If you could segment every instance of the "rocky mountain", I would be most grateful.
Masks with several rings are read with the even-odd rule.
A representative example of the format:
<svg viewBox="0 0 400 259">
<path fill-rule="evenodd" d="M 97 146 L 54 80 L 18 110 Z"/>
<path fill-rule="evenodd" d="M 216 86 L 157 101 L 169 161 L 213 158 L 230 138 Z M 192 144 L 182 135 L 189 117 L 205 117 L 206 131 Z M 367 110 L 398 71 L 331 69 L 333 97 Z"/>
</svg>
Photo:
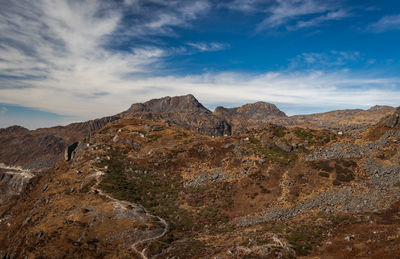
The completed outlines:
<svg viewBox="0 0 400 259">
<path fill-rule="evenodd" d="M 400 212 L 400 108 L 357 135 L 347 134 L 340 135 L 330 130 L 265 124 L 230 136 L 212 137 L 186 127 L 169 123 L 170 118 L 150 119 L 127 116 L 107 124 L 100 130 L 81 140 L 71 161 L 61 160 L 49 171 L 34 178 L 22 194 L 0 207 L 0 255 L 4 258 L 62 258 L 70 256 L 92 258 L 356 258 L 396 257 L 400 248 L 399 216 Z M 176 102 L 168 101 L 166 105 L 171 112 Z M 149 115 L 158 114 L 143 104 Z M 154 107 L 165 107 L 163 103 Z"/>
<path fill-rule="evenodd" d="M 395 108 L 388 106 L 374 106 L 367 110 L 357 109 L 338 110 L 329 112 L 305 115 L 299 115 L 291 116 L 285 119 L 277 118 L 272 118 L 269 122 L 284 126 L 298 126 L 317 129 L 326 129 L 336 131 L 340 131 L 353 134 L 361 131 L 376 123 L 387 116 L 391 115 L 395 110 Z"/>
<path fill-rule="evenodd" d="M 158 120 L 163 119 L 170 123 L 211 136 L 216 136 L 231 135 L 231 126 L 223 119 L 216 116 L 202 105 L 193 95 L 189 94 L 184 96 L 166 97 L 158 99 L 154 99 L 144 103 L 134 104 L 126 111 L 121 114 L 124 118 L 125 116 L 145 118 L 152 120 Z"/>
<path fill-rule="evenodd" d="M 19 126 L 12 126 L 5 129 L 0 129 L 0 162 L 7 165 L 18 166 L 30 169 L 37 169 L 51 167 L 63 156 L 66 147 L 79 140 L 91 133 L 97 131 L 110 122 L 120 119 L 120 116 L 112 116 L 80 123 L 73 123 L 66 126 L 60 126 L 49 128 L 43 128 L 35 130 L 29 130 Z"/>
<path fill-rule="evenodd" d="M 248 129 L 249 127 L 256 126 L 269 123 L 273 117 L 283 118 L 287 118 L 286 114 L 278 109 L 274 104 L 263 102 L 255 102 L 257 103 L 247 104 L 240 107 L 232 108 L 225 108 L 220 106 L 215 109 L 214 114 L 218 117 L 227 121 L 232 127 L 234 132 L 239 132 Z"/>
<path fill-rule="evenodd" d="M 231 130 L 230 125 L 225 121 L 215 116 L 201 104 L 197 100 L 193 95 L 185 95 L 187 96 L 169 97 L 151 100 L 145 103 L 134 104 L 126 111 L 116 115 L 88 121 L 87 122 L 73 123 L 66 126 L 60 126 L 49 128 L 43 128 L 31 131 L 19 126 L 14 126 L 4 129 L 0 129 L 0 162 L 10 165 L 17 165 L 25 168 L 36 169 L 50 167 L 54 165 L 62 156 L 66 147 L 78 141 L 84 137 L 102 128 L 110 122 L 126 117 L 134 117 L 145 118 L 151 120 L 164 120 L 170 124 L 179 125 L 184 127 L 207 135 L 214 136 L 231 135 Z"/>
</svg>

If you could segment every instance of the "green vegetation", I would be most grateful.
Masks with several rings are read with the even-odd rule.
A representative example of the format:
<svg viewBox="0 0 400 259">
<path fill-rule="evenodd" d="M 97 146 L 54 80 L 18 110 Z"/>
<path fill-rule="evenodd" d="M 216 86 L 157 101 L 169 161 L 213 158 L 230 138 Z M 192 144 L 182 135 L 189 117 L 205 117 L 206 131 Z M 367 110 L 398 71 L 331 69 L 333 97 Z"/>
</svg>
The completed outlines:
<svg viewBox="0 0 400 259">
<path fill-rule="evenodd" d="M 280 138 L 284 137 L 286 135 L 286 131 L 285 127 L 280 126 L 276 126 L 273 130 L 273 135 Z"/>
<path fill-rule="evenodd" d="M 271 142 L 270 141 L 267 145 L 263 145 L 259 142 L 254 141 L 252 142 L 251 143 L 251 149 L 255 150 L 256 152 L 261 153 L 264 157 L 264 159 L 271 162 L 275 162 L 286 165 L 290 165 L 294 163 L 297 159 L 297 154 L 294 152 L 287 152 L 278 147 L 275 143 Z"/>
<path fill-rule="evenodd" d="M 179 174 L 164 173 L 159 173 L 146 170 L 137 165 L 131 165 L 125 160 L 124 156 L 120 150 L 111 150 L 109 154 L 111 160 L 104 160 L 98 165 L 102 167 L 108 166 L 108 172 L 104 177 L 99 187 L 117 199 L 141 204 L 155 214 L 165 219 L 169 222 L 172 235 L 175 239 L 180 231 L 189 231 L 193 228 L 192 216 L 190 212 L 180 208 L 175 204 L 178 197 L 178 192 L 181 188 L 181 178 Z M 133 170 L 126 170 L 130 168 Z"/>
<path fill-rule="evenodd" d="M 210 224 L 212 225 L 216 225 L 220 222 L 224 222 L 225 224 L 228 220 L 228 217 L 220 212 L 219 210 L 215 208 L 210 206 L 207 206 L 201 210 L 200 213 L 201 217 L 205 220 Z"/>
<path fill-rule="evenodd" d="M 297 128 L 294 133 L 298 137 L 303 141 L 308 141 L 308 143 L 312 144 L 323 145 L 329 143 L 330 141 L 335 139 L 335 136 L 328 132 L 324 132 L 324 134 L 322 135 L 317 135 L 313 134 L 313 131 L 308 129 Z"/>
<path fill-rule="evenodd" d="M 357 220 L 354 216 L 342 214 L 320 214 L 316 216 L 313 218 L 315 219 L 321 218 L 327 220 L 333 225 L 336 226 L 340 224 L 353 224 L 357 222 Z"/>
<path fill-rule="evenodd" d="M 217 207 L 205 205 L 204 194 L 207 189 L 203 187 L 195 188 L 188 188 L 187 190 L 183 187 L 181 175 L 177 173 L 160 172 L 155 172 L 128 161 L 122 151 L 118 149 L 108 151 L 110 159 L 101 161 L 97 166 L 102 167 L 108 166 L 107 173 L 102 180 L 99 187 L 117 199 L 131 202 L 141 204 L 152 213 L 166 220 L 169 224 L 169 233 L 163 238 L 163 242 L 171 243 L 182 238 L 193 238 L 197 230 L 201 231 L 206 225 L 210 226 L 214 226 L 221 222 L 227 222 L 228 218 Z M 178 198 L 184 198 L 178 194 L 183 190 L 192 197 L 197 197 L 195 201 L 199 202 L 197 212 L 193 212 L 182 208 L 179 205 L 183 202 Z M 193 242 L 201 247 L 201 244 L 195 240 Z"/>
<path fill-rule="evenodd" d="M 260 144 L 260 140 L 256 138 L 250 138 L 249 142 L 250 140 L 250 143 L 258 145 Z"/>
<path fill-rule="evenodd" d="M 315 243 L 316 242 L 312 241 L 321 236 L 321 230 L 317 228 L 309 226 L 303 225 L 300 226 L 293 229 L 288 229 L 286 235 L 287 239 L 291 245 L 293 245 L 294 249 L 296 250 L 296 254 L 299 255 L 304 256 L 309 254 L 312 248 Z"/>
</svg>

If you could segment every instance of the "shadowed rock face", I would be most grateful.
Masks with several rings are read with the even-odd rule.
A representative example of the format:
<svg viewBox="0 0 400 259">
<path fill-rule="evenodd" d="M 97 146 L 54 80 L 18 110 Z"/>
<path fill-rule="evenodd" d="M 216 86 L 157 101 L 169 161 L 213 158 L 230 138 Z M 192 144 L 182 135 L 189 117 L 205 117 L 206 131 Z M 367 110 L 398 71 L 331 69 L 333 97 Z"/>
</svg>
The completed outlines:
<svg viewBox="0 0 400 259">
<path fill-rule="evenodd" d="M 64 154 L 64 159 L 67 161 L 69 161 L 73 158 L 75 149 L 78 147 L 79 142 L 76 142 L 66 148 Z"/>
</svg>

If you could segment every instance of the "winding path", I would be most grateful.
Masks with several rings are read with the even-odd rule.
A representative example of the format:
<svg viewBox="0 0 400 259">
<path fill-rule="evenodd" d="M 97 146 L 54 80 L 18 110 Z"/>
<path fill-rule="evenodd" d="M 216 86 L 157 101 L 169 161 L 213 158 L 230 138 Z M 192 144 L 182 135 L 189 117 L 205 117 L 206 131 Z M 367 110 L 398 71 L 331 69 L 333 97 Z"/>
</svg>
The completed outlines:
<svg viewBox="0 0 400 259">
<path fill-rule="evenodd" d="M 130 206 L 135 207 L 140 207 L 148 217 L 156 218 L 164 227 L 164 228 L 163 232 L 152 237 L 142 239 L 135 242 L 131 245 L 131 248 L 144 259 L 148 259 L 148 258 L 145 254 L 145 252 L 146 248 L 141 251 L 137 248 L 137 246 L 143 243 L 161 238 L 162 237 L 168 232 L 169 226 L 167 222 L 162 218 L 161 217 L 150 214 L 142 205 L 138 204 L 131 203 L 127 201 L 123 201 L 116 199 L 112 197 L 108 194 L 103 192 L 101 189 L 97 188 L 101 181 L 101 176 L 105 173 L 96 173 L 96 184 L 90 188 L 93 192 L 103 196 L 124 207 Z"/>
</svg>

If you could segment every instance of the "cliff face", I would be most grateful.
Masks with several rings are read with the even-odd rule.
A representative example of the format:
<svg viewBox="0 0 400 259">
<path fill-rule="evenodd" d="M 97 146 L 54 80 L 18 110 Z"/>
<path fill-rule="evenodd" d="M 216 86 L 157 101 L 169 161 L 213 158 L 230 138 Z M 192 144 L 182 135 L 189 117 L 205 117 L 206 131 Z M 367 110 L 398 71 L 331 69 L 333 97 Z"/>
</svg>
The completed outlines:
<svg viewBox="0 0 400 259">
<path fill-rule="evenodd" d="M 7 202 L 14 196 L 22 193 L 30 181 L 35 175 L 25 170 L 11 169 L 8 168 L 3 165 L 0 165 L 0 205 L 1 205 Z"/>
</svg>

